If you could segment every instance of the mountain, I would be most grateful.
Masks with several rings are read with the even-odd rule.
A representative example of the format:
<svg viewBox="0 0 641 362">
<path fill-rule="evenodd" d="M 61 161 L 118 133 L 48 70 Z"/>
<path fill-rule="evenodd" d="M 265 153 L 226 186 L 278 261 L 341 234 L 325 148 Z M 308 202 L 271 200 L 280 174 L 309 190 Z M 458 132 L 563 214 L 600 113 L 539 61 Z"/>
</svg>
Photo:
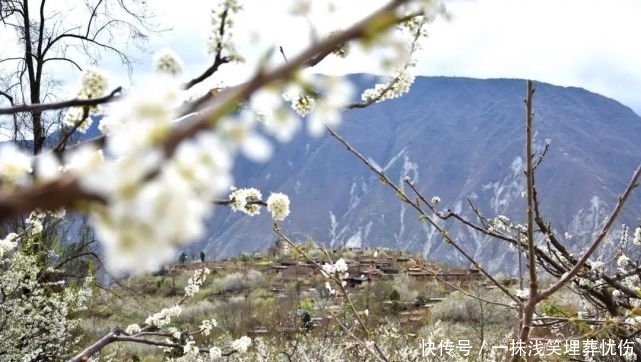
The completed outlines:
<svg viewBox="0 0 641 362">
<path fill-rule="evenodd" d="M 361 153 L 385 170 L 386 175 L 398 183 L 408 175 L 428 199 L 437 194 L 441 199 L 438 208 L 454 210 L 474 219 L 467 202 L 468 197 L 485 216 L 505 215 L 516 222 L 524 223 L 525 199 L 521 197 L 525 182 L 523 177 L 525 80 L 512 79 L 480 79 L 418 76 L 409 93 L 403 97 L 345 113 L 339 132 Z M 332 137 L 311 138 L 303 131 L 288 144 L 275 143 L 274 157 L 264 164 L 257 164 L 241 158 L 235 163 L 234 178 L 236 187 L 257 187 L 266 196 L 271 192 L 284 192 L 290 196 L 292 213 L 282 225 L 283 230 L 295 240 L 313 239 L 332 248 L 347 246 L 386 247 L 421 253 L 429 259 L 460 265 L 469 264 L 452 248 L 447 246 L 433 229 L 419 220 L 416 212 L 400 203 L 393 191 Z M 542 212 L 570 247 L 578 252 L 583 248 L 610 212 L 634 170 L 641 162 L 641 118 L 628 108 L 609 98 L 578 88 L 535 83 L 535 143 L 539 151 L 549 139 L 550 149 L 536 174 Z M 203 249 L 209 258 L 266 250 L 276 239 L 268 212 L 253 218 L 218 206 L 208 224 L 208 237 L 190 246 L 188 252 L 196 255 Z M 450 234 L 490 271 L 510 273 L 515 269 L 516 255 L 498 241 L 490 240 L 455 223 L 446 223 Z M 641 211 L 641 192 L 637 191 L 615 225 L 638 226 Z M 371 75 L 351 75 L 352 82 L 361 90 L 371 87 L 376 81 Z M 78 135 L 78 140 L 87 140 L 99 135 L 97 117 L 86 134 Z M 49 138 L 53 142 L 60 137 L 55 134 Z M 21 145 L 30 149 L 30 140 Z"/>
<path fill-rule="evenodd" d="M 345 113 L 343 123 L 338 130 L 355 148 L 382 168 L 391 179 L 400 182 L 406 176 L 411 177 L 427 198 L 437 195 L 442 199 L 438 207 L 459 211 L 472 218 L 466 199 L 470 198 L 483 214 L 491 217 L 503 214 L 520 223 L 524 222 L 523 174 L 525 81 L 514 79 L 480 79 L 436 77 L 417 77 L 410 93 L 400 98 Z M 379 246 L 423 253 L 427 258 L 454 264 L 467 264 L 432 228 L 419 221 L 416 212 L 401 204 L 390 188 L 380 183 L 377 177 L 332 137 L 311 138 L 302 132 L 290 144 L 275 144 L 275 156 L 266 163 L 257 164 L 241 159 L 235 166 L 235 186 L 256 187 L 268 195 L 270 191 L 287 193 L 291 199 L 292 214 L 282 225 L 284 231 L 296 240 L 313 239 L 333 248 L 344 246 Z M 628 108 L 613 100 L 578 88 L 535 83 L 535 142 L 539 150 L 548 140 L 551 148 L 536 173 L 543 213 L 572 248 L 579 251 L 607 216 L 641 159 L 641 118 Z M 268 214 L 250 218 L 219 206 L 209 223 L 209 237 L 191 247 L 192 251 L 219 257 L 267 249 L 275 240 Z M 451 234 L 491 271 L 513 271 L 515 255 L 502 245 L 456 224 L 447 223 Z M 637 192 L 618 223 L 638 224 L 641 198 Z M 371 86 L 376 80 L 361 73 L 350 77 L 360 90 Z"/>
</svg>

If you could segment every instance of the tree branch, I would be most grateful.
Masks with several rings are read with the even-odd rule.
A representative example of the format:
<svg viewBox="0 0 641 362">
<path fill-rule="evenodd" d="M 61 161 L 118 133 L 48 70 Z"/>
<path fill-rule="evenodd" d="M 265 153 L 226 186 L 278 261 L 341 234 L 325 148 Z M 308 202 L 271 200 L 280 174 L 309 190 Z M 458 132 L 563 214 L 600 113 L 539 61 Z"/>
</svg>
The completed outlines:
<svg viewBox="0 0 641 362">
<path fill-rule="evenodd" d="M 26 105 L 26 104 L 3 108 L 0 108 L 0 115 L 5 115 L 19 113 L 24 113 L 38 111 L 38 112 L 68 108 L 73 107 L 90 107 L 115 101 L 121 98 L 122 87 L 118 87 L 108 94 L 102 97 L 87 99 L 80 99 L 78 98 L 60 102 L 52 103 L 34 104 Z"/>
<path fill-rule="evenodd" d="M 572 278 L 577 275 L 580 270 L 589 258 L 603 241 L 607 235 L 612 225 L 620 213 L 624 205 L 629 198 L 635 188 L 639 185 L 639 181 L 641 177 L 641 164 L 636 170 L 626 187 L 624 191 L 618 199 L 617 203 L 612 212 L 606 220 L 604 225 L 597 236 L 588 249 L 569 272 L 565 273 L 556 283 L 540 293 L 540 298 L 543 299 L 548 297 L 564 285 Z"/>
<path fill-rule="evenodd" d="M 184 85 L 184 89 L 189 89 L 195 85 L 203 81 L 208 78 L 216 72 L 220 66 L 229 62 L 231 58 L 222 56 L 222 45 L 220 42 L 217 47 L 216 52 L 215 58 L 213 64 L 207 69 L 199 76 L 191 80 Z M 227 7 L 222 13 L 219 27 L 218 32 L 222 40 L 225 31 L 225 27 L 227 23 L 227 17 L 229 13 L 229 8 Z"/>
</svg>

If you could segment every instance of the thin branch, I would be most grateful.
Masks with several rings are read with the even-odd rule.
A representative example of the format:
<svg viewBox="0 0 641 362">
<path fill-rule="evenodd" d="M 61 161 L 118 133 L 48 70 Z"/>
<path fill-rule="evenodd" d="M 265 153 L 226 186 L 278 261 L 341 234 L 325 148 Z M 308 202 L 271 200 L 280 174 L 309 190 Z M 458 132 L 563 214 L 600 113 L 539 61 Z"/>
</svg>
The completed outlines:
<svg viewBox="0 0 641 362">
<path fill-rule="evenodd" d="M 0 108 L 0 115 L 6 115 L 18 113 L 37 112 L 75 107 L 90 107 L 115 101 L 121 98 L 122 87 L 118 87 L 110 93 L 102 97 L 87 99 L 81 99 L 77 98 L 65 101 L 57 102 L 53 103 L 33 104 L 28 105 L 26 104 L 9 107 Z"/>
<path fill-rule="evenodd" d="M 188 90 L 197 84 L 207 79 L 217 71 L 221 65 L 228 63 L 231 59 L 228 57 L 223 57 L 222 54 L 223 47 L 222 46 L 222 42 L 217 45 L 217 48 L 215 58 L 213 64 L 207 69 L 199 76 L 191 80 L 184 85 L 184 89 Z M 227 17 L 229 13 L 229 9 L 227 6 L 221 15 L 220 23 L 218 31 L 221 40 L 225 32 L 225 28 L 227 23 Z"/>
<path fill-rule="evenodd" d="M 335 131 L 329 127 L 325 127 L 333 137 L 346 147 L 348 151 L 354 155 L 366 165 L 371 170 L 378 175 L 381 181 L 395 190 L 398 197 L 404 202 L 410 205 L 420 214 L 420 218 L 429 222 L 444 239 L 446 243 L 453 247 L 471 263 L 489 280 L 495 285 L 507 296 L 519 304 L 520 300 L 517 298 L 506 288 L 483 268 L 479 265 L 480 264 L 454 240 L 450 237 L 448 232 L 434 221 L 433 218 L 426 214 L 424 210 L 420 206 L 420 204 L 413 202 L 407 197 L 402 189 L 391 181 L 382 171 L 378 169 L 368 160 L 361 154 L 347 141 Z"/>
<path fill-rule="evenodd" d="M 547 298 L 564 285 L 572 278 L 577 275 L 583 266 L 589 258 L 601 244 L 607 235 L 612 225 L 621 212 L 625 203 L 629 198 L 635 188 L 639 185 L 639 181 L 641 177 L 641 164 L 636 170 L 626 187 L 624 191 L 618 199 L 617 203 L 612 212 L 607 219 L 604 225 L 597 236 L 588 249 L 578 261 L 571 270 L 566 273 L 554 284 L 540 293 L 539 298 L 542 299 Z"/>
<path fill-rule="evenodd" d="M 71 59 L 62 57 L 50 57 L 52 58 L 47 58 L 42 61 L 42 65 L 50 61 L 63 61 L 71 63 L 72 65 L 80 71 L 82 71 L 82 69 L 76 62 Z"/>
<path fill-rule="evenodd" d="M 0 90 L 0 96 L 4 96 L 9 102 L 11 105 L 12 107 L 14 104 L 14 100 L 12 96 L 10 94 Z"/>
<path fill-rule="evenodd" d="M 8 61 L 17 60 L 24 61 L 24 58 L 22 57 L 10 57 L 8 58 L 0 59 L 0 63 L 2 63 Z"/>
<path fill-rule="evenodd" d="M 182 349 L 185 347 L 178 343 L 168 342 L 150 339 L 142 338 L 135 335 L 133 336 L 129 335 L 119 328 L 113 328 L 110 332 L 76 355 L 68 360 L 68 362 L 85 362 L 91 357 L 99 352 L 108 345 L 117 342 L 130 342 L 139 344 L 173 348 L 178 349 Z M 223 351 L 222 356 L 228 357 L 238 352 L 234 349 L 229 350 L 224 352 Z M 205 350 L 200 348 L 199 352 L 204 353 L 209 353 Z M 145 335 L 142 332 L 141 335 Z"/>
</svg>

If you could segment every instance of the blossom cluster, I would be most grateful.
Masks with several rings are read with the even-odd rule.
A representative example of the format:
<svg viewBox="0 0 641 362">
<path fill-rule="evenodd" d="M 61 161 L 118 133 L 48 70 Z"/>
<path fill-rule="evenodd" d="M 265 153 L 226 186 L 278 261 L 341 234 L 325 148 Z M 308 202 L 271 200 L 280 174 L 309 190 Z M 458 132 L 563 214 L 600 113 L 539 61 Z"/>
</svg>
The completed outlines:
<svg viewBox="0 0 641 362">
<path fill-rule="evenodd" d="M 150 316 L 146 319 L 145 323 L 149 325 L 161 328 L 171 323 L 171 318 L 174 317 L 179 316 L 183 309 L 179 306 L 174 306 L 169 308 L 164 308 L 160 311 Z"/>
<path fill-rule="evenodd" d="M 108 83 L 107 78 L 100 70 L 94 69 L 89 69 L 82 74 L 80 88 L 77 95 L 77 99 L 91 99 L 100 97 L 105 93 Z M 77 127 L 77 131 L 84 132 L 88 130 L 92 123 L 91 117 L 88 117 L 89 114 L 96 114 L 100 113 L 100 106 L 92 106 L 88 108 L 88 114 L 83 107 L 75 107 L 70 109 L 64 117 L 63 122 L 70 127 Z"/>
<path fill-rule="evenodd" d="M 166 74 L 172 76 L 178 76 L 182 74 L 184 66 L 183 66 L 182 62 L 176 53 L 175 53 L 170 49 L 164 49 L 156 53 L 154 61 L 154 68 L 157 73 L 162 74 Z"/>
<path fill-rule="evenodd" d="M 241 353 L 246 352 L 251 344 L 251 338 L 250 338 L 246 336 L 242 336 L 241 338 L 234 340 L 231 344 L 231 348 Z"/>
<path fill-rule="evenodd" d="M 288 196 L 282 193 L 272 193 L 268 198 L 266 202 L 268 211 L 270 211 L 274 220 L 279 221 L 283 221 L 290 213 L 290 201 Z"/>
<path fill-rule="evenodd" d="M 73 287 L 62 278 L 58 279 L 56 270 L 43 264 L 38 255 L 27 254 L 22 248 L 16 248 L 18 240 L 24 245 L 29 245 L 34 242 L 42 240 L 45 231 L 43 214 L 34 212 L 25 220 L 26 228 L 18 233 L 10 233 L 0 240 L 0 290 L 4 291 L 0 307 L 0 317 L 4 327 L 0 329 L 0 347 L 3 361 L 30 361 L 51 360 L 70 354 L 77 346 L 78 339 L 71 337 L 80 324 L 79 313 L 85 310 L 88 301 L 92 294 L 91 286 L 93 279 L 90 275 Z M 43 281 L 42 275 L 48 275 L 49 282 Z"/>
<path fill-rule="evenodd" d="M 283 221 L 290 213 L 290 201 L 288 196 L 282 193 L 272 193 L 265 202 L 262 201 L 262 195 L 260 191 L 254 188 L 232 188 L 232 191 L 229 196 L 230 203 L 232 211 L 239 211 L 251 216 L 259 215 L 262 204 L 265 203 L 269 212 L 272 214 L 272 218 L 277 221 Z"/>
<path fill-rule="evenodd" d="M 397 98 L 408 92 L 415 79 L 414 75 L 408 72 L 404 69 L 398 69 L 388 82 L 376 84 L 374 88 L 367 89 L 363 92 L 361 97 L 363 101 L 374 101 L 379 102 L 391 99 Z"/>
<path fill-rule="evenodd" d="M 31 158 L 23 152 L 22 153 L 14 143 L 4 143 L 0 148 L 0 175 L 2 175 L 2 181 L 18 185 L 26 184 L 29 180 L 29 174 L 33 171 Z"/>
<path fill-rule="evenodd" d="M 242 8 L 237 0 L 225 0 L 219 2 L 216 8 L 211 11 L 211 23 L 212 29 L 207 46 L 209 54 L 216 54 L 225 51 L 228 58 L 232 61 L 243 61 L 243 57 L 238 52 L 232 40 L 233 35 L 232 31 L 233 27 L 233 15 L 237 14 Z"/>
<path fill-rule="evenodd" d="M 11 251 L 16 248 L 17 244 L 17 240 L 19 236 L 18 234 L 14 233 L 8 233 L 4 238 L 0 239 L 0 258 L 1 258 L 7 253 Z"/>
<path fill-rule="evenodd" d="M 262 195 L 260 191 L 254 188 L 243 188 L 239 189 L 233 188 L 231 193 L 229 197 L 231 202 L 231 209 L 234 211 L 240 211 L 246 213 L 247 215 L 254 216 L 260 214 L 260 205 L 259 203 L 262 199 Z"/>
<path fill-rule="evenodd" d="M 185 288 L 185 297 L 193 297 L 197 293 L 204 282 L 207 276 L 211 272 L 207 267 L 200 269 L 195 271 L 193 276 L 188 279 L 187 284 Z"/>
<path fill-rule="evenodd" d="M 336 277 L 340 279 L 344 279 L 348 277 L 348 266 L 346 262 L 343 258 L 339 258 L 336 262 L 332 264 L 326 263 L 322 265 L 321 272 L 324 277 L 328 278 L 332 277 Z"/>
<path fill-rule="evenodd" d="M 212 329 L 217 326 L 217 321 L 214 319 L 207 319 L 202 321 L 200 326 L 200 330 L 203 335 L 208 336 L 211 332 Z"/>
<path fill-rule="evenodd" d="M 342 77 L 328 76 L 318 76 L 301 73 L 293 84 L 292 84 L 283 91 L 282 96 L 284 100 L 291 102 L 291 106 L 300 116 L 307 116 L 307 124 L 309 133 L 313 136 L 319 136 L 323 134 L 326 126 L 331 127 L 339 126 L 341 120 L 341 116 L 340 112 L 351 102 L 354 94 L 354 87 L 349 81 Z M 309 92 L 310 88 L 313 92 Z"/>
</svg>

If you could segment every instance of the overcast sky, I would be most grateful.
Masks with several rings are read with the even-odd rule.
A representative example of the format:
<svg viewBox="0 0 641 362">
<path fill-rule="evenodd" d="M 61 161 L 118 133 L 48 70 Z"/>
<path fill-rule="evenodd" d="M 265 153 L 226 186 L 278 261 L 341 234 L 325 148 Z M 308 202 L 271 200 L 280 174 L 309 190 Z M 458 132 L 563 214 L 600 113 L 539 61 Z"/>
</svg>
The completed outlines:
<svg viewBox="0 0 641 362">
<path fill-rule="evenodd" d="M 480 78 L 508 77 L 513 78 L 529 78 L 558 85 L 582 87 L 618 100 L 641 114 L 641 47 L 637 38 L 641 32 L 641 0 L 459 0 L 445 3 L 452 17 L 450 21 L 438 20 L 429 27 L 430 36 L 420 54 L 417 70 L 420 75 L 466 76 Z M 292 55 L 308 40 L 307 25 L 301 20 L 293 21 L 285 15 L 283 1 L 244 0 L 246 11 L 238 22 L 236 33 L 239 47 L 255 59 L 268 44 L 281 45 Z M 173 31 L 154 38 L 153 46 L 168 46 L 176 50 L 193 70 L 201 69 L 207 61 L 203 46 L 209 30 L 210 1 L 189 1 L 190 6 L 176 7 L 175 2 L 161 1 L 154 5 L 160 20 L 174 27 Z M 346 24 L 363 15 L 362 9 L 372 9 L 384 2 L 376 0 L 350 0 L 347 6 L 355 11 L 348 13 L 316 18 L 314 22 L 326 30 Z M 323 73 L 378 72 L 377 66 L 365 58 L 358 57 L 352 62 L 333 62 L 318 67 L 317 71 Z M 249 67 L 227 72 L 233 78 L 248 74 Z M 252 43 L 252 31 L 259 30 L 262 41 L 259 45 Z"/>
<path fill-rule="evenodd" d="M 641 0 L 453 0 L 445 2 L 452 20 L 439 19 L 428 27 L 429 37 L 424 43 L 424 48 L 418 55 L 417 74 L 424 75 L 464 76 L 479 78 L 527 78 L 565 86 L 577 86 L 616 99 L 641 114 L 641 48 L 638 37 L 641 32 Z M 250 75 L 257 60 L 270 47 L 283 46 L 289 56 L 293 56 L 309 42 L 308 24 L 302 19 L 292 19 L 287 10 L 292 1 L 239 0 L 246 8 L 235 22 L 234 37 L 240 52 L 249 59 L 245 66 L 225 66 L 219 74 L 225 83 L 236 82 Z M 211 61 L 206 54 L 206 43 L 210 30 L 210 9 L 217 1 L 183 0 L 178 7 L 175 1 L 148 1 L 159 23 L 174 30 L 153 35 L 148 48 L 170 47 L 180 55 L 186 64 L 186 76 L 194 76 L 206 68 Z M 328 14 L 322 5 L 329 0 L 311 0 L 315 8 L 313 21 L 322 33 L 347 26 L 383 4 L 384 0 L 336 0 L 343 12 Z M 367 56 L 353 52 L 348 61 L 329 58 L 314 69 L 320 73 L 380 72 L 377 63 Z M 117 59 L 105 59 L 101 67 L 108 70 L 113 78 L 110 86 L 127 85 L 128 81 Z M 139 55 L 141 62 L 136 78 L 150 74 L 150 55 Z M 0 55 L 10 54 L 12 41 L 6 41 Z M 78 78 L 75 70 L 68 78 Z M 8 40 L 10 36 L 3 33 L 1 39 Z M 213 80 L 202 88 L 212 86 Z M 59 74 L 68 70 L 61 68 Z"/>
</svg>

